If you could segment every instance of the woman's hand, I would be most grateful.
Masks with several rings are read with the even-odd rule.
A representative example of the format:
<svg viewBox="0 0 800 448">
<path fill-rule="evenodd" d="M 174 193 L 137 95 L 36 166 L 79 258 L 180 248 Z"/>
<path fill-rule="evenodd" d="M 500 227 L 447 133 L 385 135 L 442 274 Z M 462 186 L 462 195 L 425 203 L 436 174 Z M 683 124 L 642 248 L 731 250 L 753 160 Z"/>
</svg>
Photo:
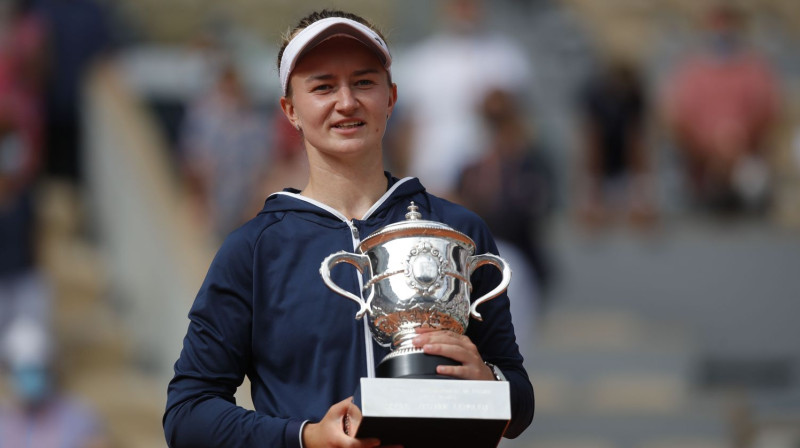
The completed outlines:
<svg viewBox="0 0 800 448">
<path fill-rule="evenodd" d="M 352 403 L 352 396 L 330 407 L 327 413 L 319 423 L 306 423 L 302 435 L 304 448 L 372 448 L 380 446 L 380 442 L 377 438 L 357 439 L 351 436 L 356 433 L 361 420 L 361 413 L 359 408 Z"/>
<path fill-rule="evenodd" d="M 428 328 L 417 328 L 418 335 L 413 340 L 414 346 L 423 349 L 426 354 L 442 356 L 461 363 L 461 366 L 438 365 L 437 374 L 463 379 L 492 381 L 496 378 L 491 370 L 484 362 L 476 346 L 467 336 L 444 330 L 435 330 Z"/>
</svg>

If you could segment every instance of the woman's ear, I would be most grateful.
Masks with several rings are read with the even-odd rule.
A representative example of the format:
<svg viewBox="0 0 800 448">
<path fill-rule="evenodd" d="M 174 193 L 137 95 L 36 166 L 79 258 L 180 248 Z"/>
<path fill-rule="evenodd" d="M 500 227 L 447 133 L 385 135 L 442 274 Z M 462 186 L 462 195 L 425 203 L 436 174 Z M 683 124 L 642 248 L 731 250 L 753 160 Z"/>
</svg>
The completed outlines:
<svg viewBox="0 0 800 448">
<path fill-rule="evenodd" d="M 280 98 L 280 105 L 283 112 L 292 125 L 294 127 L 299 130 L 300 126 L 291 98 L 284 96 Z"/>
<path fill-rule="evenodd" d="M 397 87 L 396 83 L 392 83 L 390 91 L 390 95 L 388 103 L 387 120 L 389 119 L 396 104 L 397 100 Z"/>
</svg>

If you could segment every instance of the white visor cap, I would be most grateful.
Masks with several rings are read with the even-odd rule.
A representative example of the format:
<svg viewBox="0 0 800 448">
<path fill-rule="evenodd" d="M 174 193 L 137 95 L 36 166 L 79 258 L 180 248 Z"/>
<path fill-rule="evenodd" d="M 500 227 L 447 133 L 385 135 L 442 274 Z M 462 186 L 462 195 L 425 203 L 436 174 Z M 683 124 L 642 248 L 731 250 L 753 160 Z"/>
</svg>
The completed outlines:
<svg viewBox="0 0 800 448">
<path fill-rule="evenodd" d="M 388 47 L 382 38 L 374 31 L 367 26 L 350 19 L 339 17 L 332 17 L 319 20 L 300 31 L 287 45 L 282 56 L 279 72 L 283 95 L 287 94 L 289 78 L 297 62 L 305 53 L 331 37 L 342 36 L 356 39 L 375 52 L 385 69 L 389 72 L 392 60 Z"/>
</svg>

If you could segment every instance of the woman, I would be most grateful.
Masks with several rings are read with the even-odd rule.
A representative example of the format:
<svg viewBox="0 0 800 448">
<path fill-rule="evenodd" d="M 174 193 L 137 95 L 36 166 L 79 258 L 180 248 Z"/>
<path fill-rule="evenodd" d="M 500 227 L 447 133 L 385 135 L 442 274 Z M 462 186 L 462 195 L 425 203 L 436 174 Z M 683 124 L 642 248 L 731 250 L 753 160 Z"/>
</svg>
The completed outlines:
<svg viewBox="0 0 800 448">
<path fill-rule="evenodd" d="M 426 193 L 416 178 L 395 179 L 383 171 L 381 140 L 397 99 L 397 90 L 390 77 L 391 56 L 382 37 L 363 18 L 338 11 L 324 11 L 306 16 L 285 41 L 278 62 L 283 90 L 281 106 L 290 123 L 302 133 L 309 161 L 309 181 L 302 190 L 288 189 L 270 196 L 260 214 L 228 237 L 217 255 L 190 312 L 191 321 L 169 390 L 164 426 L 171 447 L 253 446 L 264 447 L 367 447 L 380 445 L 378 439 L 358 440 L 345 433 L 342 420 L 352 411 L 350 399 L 361 377 L 374 376 L 375 365 L 389 350 L 373 342 L 365 322 L 354 321 L 355 305 L 327 289 L 317 271 L 323 258 L 340 250 L 353 251 L 361 239 L 380 228 L 403 219 L 411 200 L 419 205 L 424 218 L 444 222 L 474 238 L 478 253 L 497 251 L 486 227 L 475 214 Z M 505 294 L 480 307 L 484 322 L 471 322 L 466 336 L 442 331 L 420 333 L 414 343 L 429 353 L 445 356 L 462 363 L 458 366 L 439 366 L 438 374 L 483 381 L 497 379 L 488 362 L 497 366 L 511 387 L 513 418 L 506 435 L 513 438 L 526 428 L 533 416 L 533 394 L 514 337 Z M 471 278 L 476 298 L 500 282 L 496 270 L 480 269 Z M 246 374 L 250 378 L 255 412 L 236 407 L 232 396 Z M 350 291 L 359 291 L 359 279 L 354 270 L 336 269 L 332 274 L 336 283 Z"/>
</svg>

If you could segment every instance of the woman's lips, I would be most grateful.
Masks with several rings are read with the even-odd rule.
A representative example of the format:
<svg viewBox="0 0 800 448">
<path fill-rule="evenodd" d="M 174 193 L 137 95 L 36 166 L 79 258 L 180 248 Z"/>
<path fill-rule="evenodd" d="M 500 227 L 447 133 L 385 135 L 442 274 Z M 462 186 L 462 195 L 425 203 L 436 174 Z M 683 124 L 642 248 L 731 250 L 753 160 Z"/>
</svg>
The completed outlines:
<svg viewBox="0 0 800 448">
<path fill-rule="evenodd" d="M 333 126 L 334 128 L 347 130 L 350 129 L 354 129 L 365 125 L 366 124 L 362 121 L 350 121 L 346 122 L 343 122 L 334 124 Z"/>
</svg>

